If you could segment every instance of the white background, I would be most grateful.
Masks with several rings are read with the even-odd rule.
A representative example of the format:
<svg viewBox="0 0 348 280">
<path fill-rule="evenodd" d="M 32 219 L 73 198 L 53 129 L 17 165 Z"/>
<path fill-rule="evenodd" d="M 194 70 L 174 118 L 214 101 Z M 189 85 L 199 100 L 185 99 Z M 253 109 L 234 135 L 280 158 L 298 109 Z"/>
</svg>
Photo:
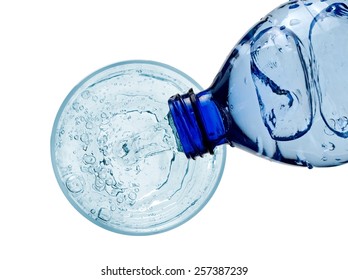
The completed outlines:
<svg viewBox="0 0 348 280">
<path fill-rule="evenodd" d="M 151 0 L 141 1 L 72 1 L 18 1 L 1 1 L 0 8 L 0 70 L 1 78 L 0 121 L 1 129 L 0 144 L 1 176 L 0 208 L 1 212 L 0 247 L 0 279 L 133 279 L 125 277 L 101 277 L 100 270 L 107 265 L 114 267 L 123 266 L 131 268 L 159 266 L 163 267 L 192 269 L 196 266 L 248 266 L 250 272 L 244 277 L 195 277 L 205 279 L 347 279 L 348 243 L 348 203 L 347 166 L 325 169 L 312 169 L 291 167 L 267 161 L 233 148 L 228 148 L 228 158 L 224 175 L 217 192 L 208 204 L 195 218 L 178 228 L 155 236 L 137 237 L 119 235 L 98 227 L 81 216 L 67 201 L 56 182 L 50 160 L 50 134 L 54 119 L 61 103 L 73 86 L 90 73 L 108 64 L 129 59 L 143 59 L 154 60 L 169 64 L 187 73 L 204 87 L 208 87 L 230 50 L 242 35 L 260 18 L 280 4 L 282 0 L 248 1 L 155 1 Z M 194 279 L 187 276 L 160 279 Z"/>
</svg>

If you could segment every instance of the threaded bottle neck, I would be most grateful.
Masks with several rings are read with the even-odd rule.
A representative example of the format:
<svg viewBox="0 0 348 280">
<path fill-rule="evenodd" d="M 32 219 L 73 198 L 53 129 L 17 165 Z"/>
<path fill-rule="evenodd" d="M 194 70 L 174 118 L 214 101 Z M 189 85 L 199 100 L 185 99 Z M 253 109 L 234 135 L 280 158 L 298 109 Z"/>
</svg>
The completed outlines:
<svg viewBox="0 0 348 280">
<path fill-rule="evenodd" d="M 211 91 L 207 90 L 195 95 L 191 89 L 187 94 L 171 96 L 168 102 L 170 110 L 170 116 L 172 119 L 172 124 L 177 133 L 176 134 L 184 152 L 188 158 L 194 158 L 198 156 L 202 156 L 207 153 L 213 154 L 213 151 L 216 146 L 226 142 L 227 141 L 223 141 L 225 134 L 225 130 L 220 112 L 216 104 L 212 99 Z"/>
</svg>

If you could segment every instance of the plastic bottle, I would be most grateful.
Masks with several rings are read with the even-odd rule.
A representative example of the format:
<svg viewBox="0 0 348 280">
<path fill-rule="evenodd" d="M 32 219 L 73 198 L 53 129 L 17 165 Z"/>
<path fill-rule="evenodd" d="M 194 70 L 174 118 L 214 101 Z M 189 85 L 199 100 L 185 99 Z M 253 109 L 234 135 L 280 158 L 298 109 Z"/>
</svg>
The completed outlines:
<svg viewBox="0 0 348 280">
<path fill-rule="evenodd" d="M 315 1 L 290 1 L 282 5 L 260 20 L 240 41 L 231 52 L 210 88 L 195 95 L 191 90 L 188 94 L 172 96 L 169 101 L 173 127 L 184 152 L 189 159 L 212 151 L 216 146 L 227 143 L 276 161 L 308 167 L 319 166 L 333 166 L 348 162 L 348 78 L 348 1 Z"/>
</svg>

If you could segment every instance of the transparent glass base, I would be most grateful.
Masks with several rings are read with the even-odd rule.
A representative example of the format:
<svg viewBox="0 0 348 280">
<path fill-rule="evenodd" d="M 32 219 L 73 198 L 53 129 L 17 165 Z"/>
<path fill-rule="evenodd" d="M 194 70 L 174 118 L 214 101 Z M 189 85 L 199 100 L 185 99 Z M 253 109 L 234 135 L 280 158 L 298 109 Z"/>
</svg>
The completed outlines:
<svg viewBox="0 0 348 280">
<path fill-rule="evenodd" d="M 61 106 L 54 123 L 51 140 L 51 158 L 57 180 L 66 197 L 81 214 L 99 226 L 115 232 L 133 235 L 143 235 L 159 233 L 181 225 L 199 212 L 212 196 L 220 180 L 225 162 L 225 147 L 216 147 L 213 155 L 206 155 L 195 160 L 188 160 L 184 154 L 178 150 L 174 134 L 169 124 L 167 115 L 169 111 L 167 101 L 171 95 L 186 93 L 191 88 L 196 92 L 202 91 L 201 87 L 187 75 L 167 65 L 149 61 L 127 61 L 108 66 L 97 71 L 80 82 L 70 93 Z"/>
</svg>

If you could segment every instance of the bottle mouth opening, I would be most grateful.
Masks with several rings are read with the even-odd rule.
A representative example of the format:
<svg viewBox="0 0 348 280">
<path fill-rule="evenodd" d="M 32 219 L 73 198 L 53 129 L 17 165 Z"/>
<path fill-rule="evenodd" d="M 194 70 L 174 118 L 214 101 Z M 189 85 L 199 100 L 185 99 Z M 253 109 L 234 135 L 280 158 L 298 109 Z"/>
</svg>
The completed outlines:
<svg viewBox="0 0 348 280">
<path fill-rule="evenodd" d="M 182 95 L 178 94 L 171 97 L 168 101 L 172 123 L 176 132 L 180 142 L 180 146 L 187 157 L 188 158 L 195 158 L 198 156 L 202 156 L 207 153 L 213 154 L 213 147 L 210 146 L 208 137 L 207 137 L 204 125 L 201 119 L 199 107 L 199 100 L 191 88 L 187 93 Z"/>
</svg>

